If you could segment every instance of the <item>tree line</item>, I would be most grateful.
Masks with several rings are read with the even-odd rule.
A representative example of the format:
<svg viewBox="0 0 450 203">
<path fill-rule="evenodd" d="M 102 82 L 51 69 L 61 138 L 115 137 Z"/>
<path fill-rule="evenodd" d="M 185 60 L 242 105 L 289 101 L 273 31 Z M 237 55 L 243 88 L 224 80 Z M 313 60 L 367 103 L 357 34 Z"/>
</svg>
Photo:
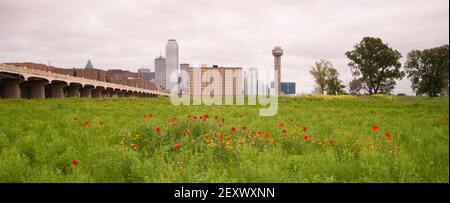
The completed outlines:
<svg viewBox="0 0 450 203">
<path fill-rule="evenodd" d="M 390 94 L 393 90 L 396 84 L 395 80 L 400 80 L 406 76 L 412 83 L 411 88 L 418 95 L 427 95 L 431 97 L 448 95 L 449 83 L 449 46 L 445 45 L 438 47 L 422 50 L 411 50 L 407 55 L 407 59 L 402 69 L 402 65 L 399 60 L 402 56 L 399 51 L 395 50 L 379 38 L 369 37 L 364 37 L 360 42 L 355 45 L 353 50 L 344 53 L 350 61 L 348 65 L 350 68 L 353 79 L 349 82 L 348 87 L 343 85 L 343 81 L 339 79 L 339 73 L 333 66 L 331 62 L 323 59 L 317 61 L 310 71 L 317 85 L 314 91 L 315 93 L 336 95 L 337 94 L 361 94 L 361 90 L 370 94 Z"/>
</svg>

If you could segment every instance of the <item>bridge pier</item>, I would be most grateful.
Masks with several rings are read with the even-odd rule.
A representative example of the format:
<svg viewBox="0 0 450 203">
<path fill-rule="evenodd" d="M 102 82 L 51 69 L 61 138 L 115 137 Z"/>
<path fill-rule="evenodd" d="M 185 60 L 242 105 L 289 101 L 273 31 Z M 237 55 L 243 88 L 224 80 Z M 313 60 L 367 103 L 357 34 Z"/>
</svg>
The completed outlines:
<svg viewBox="0 0 450 203">
<path fill-rule="evenodd" d="M 111 91 L 111 97 L 114 98 L 118 98 L 119 96 L 118 95 L 120 90 L 116 89 L 115 89 Z"/>
<path fill-rule="evenodd" d="M 66 88 L 67 90 L 67 96 L 70 97 L 80 97 L 80 91 L 81 85 L 79 84 L 71 84 Z"/>
<path fill-rule="evenodd" d="M 93 88 L 92 94 L 92 98 L 102 98 L 102 93 L 104 90 L 104 88 L 102 87 L 98 87 L 94 89 Z"/>
<path fill-rule="evenodd" d="M 111 88 L 107 88 L 102 92 L 102 96 L 105 98 L 110 98 L 111 96 L 112 89 Z"/>
<path fill-rule="evenodd" d="M 39 98 L 45 98 L 45 85 L 49 83 L 45 80 L 29 80 L 29 95 L 30 99 Z"/>
<path fill-rule="evenodd" d="M 125 97 L 126 91 L 123 90 L 118 93 L 119 97 Z"/>
<path fill-rule="evenodd" d="M 51 98 L 64 98 L 64 87 L 68 86 L 64 83 L 55 82 L 51 82 L 53 83 L 49 85 L 51 89 Z"/>
<path fill-rule="evenodd" d="M 81 92 L 81 97 L 92 98 L 92 90 L 95 88 L 92 86 L 85 86 L 80 90 Z"/>
<path fill-rule="evenodd" d="M 2 84 L 3 98 L 8 98 L 15 99 L 20 98 L 21 94 L 20 87 L 21 79 L 7 78 L 2 80 Z"/>
<path fill-rule="evenodd" d="M 51 89 L 49 84 L 48 84 L 44 86 L 44 90 L 45 98 L 51 98 Z"/>
</svg>

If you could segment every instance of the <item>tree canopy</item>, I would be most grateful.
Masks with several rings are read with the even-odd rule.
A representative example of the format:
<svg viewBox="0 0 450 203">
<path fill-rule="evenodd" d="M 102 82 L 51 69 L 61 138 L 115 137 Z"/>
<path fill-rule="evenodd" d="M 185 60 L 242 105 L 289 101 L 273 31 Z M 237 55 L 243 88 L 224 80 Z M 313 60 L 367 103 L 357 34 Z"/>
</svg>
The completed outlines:
<svg viewBox="0 0 450 203">
<path fill-rule="evenodd" d="M 318 90 L 317 88 L 318 93 L 323 94 L 324 94 L 325 91 L 327 94 L 339 94 L 344 92 L 343 88 L 346 86 L 342 85 L 342 80 L 339 79 L 339 74 L 337 70 L 333 67 L 332 63 L 323 59 L 320 60 L 314 64 L 316 65 L 311 68 L 310 72 L 313 76 L 315 79 L 317 86 Z"/>
<path fill-rule="evenodd" d="M 332 66 L 331 62 L 322 59 L 314 64 L 316 65 L 312 67 L 310 71 L 311 75 L 313 75 L 314 78 L 318 88 L 318 91 L 320 94 L 324 94 L 325 89 L 326 85 L 326 78 L 327 70 Z"/>
<path fill-rule="evenodd" d="M 399 52 L 383 42 L 380 38 L 364 37 L 359 43 L 354 46 L 354 49 L 345 53 L 347 57 L 352 61 L 347 64 L 351 67 L 352 75 L 359 77 L 364 83 L 364 85 L 369 94 L 386 93 L 390 93 L 396 85 L 395 79 L 400 79 L 404 77 L 404 72 L 400 70 L 401 66 L 399 60 L 402 56 Z"/>
<path fill-rule="evenodd" d="M 422 50 L 413 50 L 407 54 L 407 60 L 405 64 L 405 69 L 407 73 L 407 77 L 411 80 L 412 84 L 412 88 L 418 95 L 425 94 L 429 95 L 431 97 L 437 96 L 439 94 L 448 94 L 449 76 L 449 45 L 444 45 L 439 47 L 428 49 Z"/>
</svg>

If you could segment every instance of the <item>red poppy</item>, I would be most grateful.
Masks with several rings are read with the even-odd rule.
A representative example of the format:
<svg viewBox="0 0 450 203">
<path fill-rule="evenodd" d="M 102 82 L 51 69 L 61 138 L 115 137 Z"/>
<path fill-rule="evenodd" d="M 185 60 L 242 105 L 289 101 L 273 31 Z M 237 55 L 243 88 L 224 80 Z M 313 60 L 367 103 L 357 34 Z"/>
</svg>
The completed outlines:
<svg viewBox="0 0 450 203">
<path fill-rule="evenodd" d="M 151 112 L 149 115 L 149 118 L 152 118 L 153 116 L 153 114 Z"/>
<path fill-rule="evenodd" d="M 261 136 L 262 134 L 261 130 L 260 132 L 259 130 L 257 133 L 258 136 Z"/>
<path fill-rule="evenodd" d="M 373 124 L 372 129 L 375 131 L 379 130 L 380 127 L 378 125 L 374 125 Z"/>
<path fill-rule="evenodd" d="M 222 118 L 222 122 L 224 122 L 224 118 Z"/>
<path fill-rule="evenodd" d="M 393 135 L 389 132 L 387 132 L 384 134 L 388 137 L 391 137 Z"/>
<path fill-rule="evenodd" d="M 188 135 L 192 132 L 188 129 L 187 128 L 186 132 Z"/>
<path fill-rule="evenodd" d="M 178 144 L 174 144 L 174 146 L 173 147 L 175 151 L 178 151 L 180 147 L 180 145 Z"/>
<path fill-rule="evenodd" d="M 197 116 L 192 117 L 195 119 L 193 120 L 197 119 Z"/>
<path fill-rule="evenodd" d="M 303 132 L 306 132 L 307 131 L 307 127 L 303 127 Z"/>
<path fill-rule="evenodd" d="M 156 129 L 157 133 L 160 133 L 161 130 L 158 126 Z"/>
<path fill-rule="evenodd" d="M 181 135 L 181 130 L 178 130 L 178 135 Z"/>
<path fill-rule="evenodd" d="M 242 129 L 243 130 L 245 131 L 246 130 L 246 126 L 243 126 Z"/>
<path fill-rule="evenodd" d="M 147 116 L 145 113 L 143 116 L 144 119 L 148 117 Z"/>
<path fill-rule="evenodd" d="M 224 134 L 220 134 L 219 136 L 222 141 L 224 138 Z"/>
<path fill-rule="evenodd" d="M 279 127 L 284 127 L 284 123 L 282 122 L 281 121 L 279 125 L 281 126 Z"/>
<path fill-rule="evenodd" d="M 218 116 L 216 114 L 215 119 L 216 120 L 218 120 Z"/>
<path fill-rule="evenodd" d="M 268 137 L 269 136 L 269 132 L 265 132 L 265 137 Z"/>
<path fill-rule="evenodd" d="M 203 116 L 199 116 L 200 119 L 203 119 Z"/>
<path fill-rule="evenodd" d="M 231 128 L 232 131 L 236 131 L 236 128 L 234 127 Z"/>
<path fill-rule="evenodd" d="M 282 130 L 282 134 L 286 134 L 287 132 L 287 130 Z"/>
<path fill-rule="evenodd" d="M 304 135 L 303 139 L 306 140 L 310 139 L 309 138 L 309 136 L 305 135 Z"/>
<path fill-rule="evenodd" d="M 74 158 L 71 162 L 72 165 L 77 166 L 78 166 L 79 162 L 75 159 Z"/>
<path fill-rule="evenodd" d="M 172 123 L 173 121 L 174 120 L 170 119 L 169 118 L 168 123 Z"/>
<path fill-rule="evenodd" d="M 204 114 L 203 116 L 205 119 L 210 117 L 209 116 L 208 114 Z"/>
<path fill-rule="evenodd" d="M 331 145 L 335 144 L 333 143 L 335 142 L 331 139 L 327 142 Z"/>
<path fill-rule="evenodd" d="M 86 125 L 88 125 L 92 123 L 90 121 L 86 121 L 85 124 Z"/>
<path fill-rule="evenodd" d="M 132 145 L 131 143 L 131 148 L 134 150 L 136 150 L 138 146 L 137 144 L 133 143 Z"/>
</svg>

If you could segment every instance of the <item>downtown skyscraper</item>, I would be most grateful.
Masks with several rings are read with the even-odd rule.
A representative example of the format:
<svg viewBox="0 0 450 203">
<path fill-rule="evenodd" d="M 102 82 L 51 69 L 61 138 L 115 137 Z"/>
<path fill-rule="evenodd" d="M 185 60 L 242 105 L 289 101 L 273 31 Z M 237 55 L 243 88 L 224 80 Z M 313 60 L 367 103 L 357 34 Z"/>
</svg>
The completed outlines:
<svg viewBox="0 0 450 203">
<path fill-rule="evenodd" d="M 155 59 L 155 84 L 161 87 L 166 87 L 166 60 L 164 57 L 160 56 Z"/>
<path fill-rule="evenodd" d="M 177 84 L 177 81 L 171 82 L 170 83 L 170 78 L 171 74 L 175 72 L 178 73 L 179 67 L 179 58 L 178 45 L 175 39 L 169 39 L 166 45 L 166 81 L 165 79 L 166 84 L 165 87 L 170 90 L 171 89 Z"/>
</svg>

